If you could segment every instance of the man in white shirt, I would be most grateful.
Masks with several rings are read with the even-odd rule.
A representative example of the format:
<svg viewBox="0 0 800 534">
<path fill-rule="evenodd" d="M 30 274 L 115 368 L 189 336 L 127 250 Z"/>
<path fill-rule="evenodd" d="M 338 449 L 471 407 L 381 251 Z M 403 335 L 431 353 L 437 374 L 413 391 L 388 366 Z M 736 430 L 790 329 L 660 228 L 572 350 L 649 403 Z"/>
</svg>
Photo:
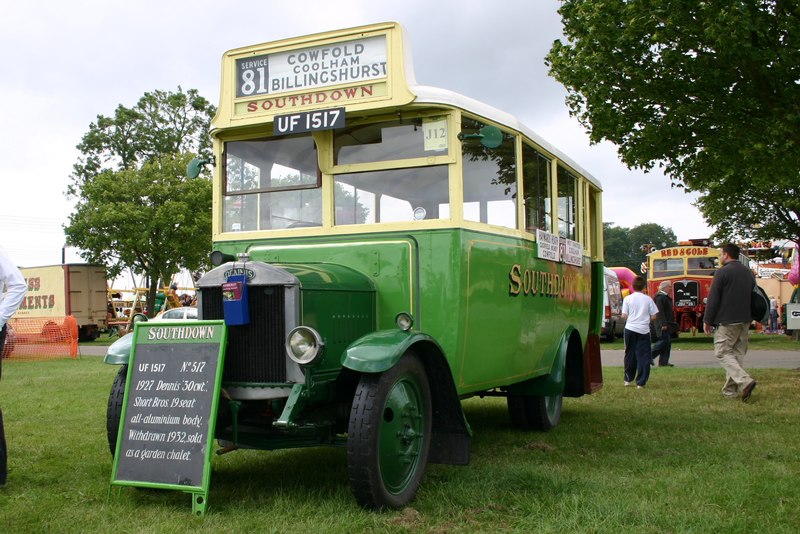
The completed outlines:
<svg viewBox="0 0 800 534">
<path fill-rule="evenodd" d="M 27 289 L 27 285 L 21 272 L 6 254 L 5 250 L 0 247 L 0 300 L 0 337 L 0 355 L 1 357 L 3 350 L 7 333 L 7 322 L 17 310 L 25 296 Z M 7 473 L 7 453 L 2 414 L 0 409 L 0 489 L 6 485 Z M 2 359 L 0 356 L 0 376 L 2 376 Z"/>
<path fill-rule="evenodd" d="M 652 298 L 642 292 L 646 286 L 646 281 L 641 276 L 637 276 L 632 283 L 633 292 L 624 298 L 622 310 L 622 319 L 626 321 L 624 332 L 625 353 L 624 358 L 624 385 L 629 386 L 635 381 L 638 389 L 644 388 L 649 378 L 651 357 L 650 336 L 650 322 L 655 320 L 658 312 L 658 308 Z"/>
</svg>

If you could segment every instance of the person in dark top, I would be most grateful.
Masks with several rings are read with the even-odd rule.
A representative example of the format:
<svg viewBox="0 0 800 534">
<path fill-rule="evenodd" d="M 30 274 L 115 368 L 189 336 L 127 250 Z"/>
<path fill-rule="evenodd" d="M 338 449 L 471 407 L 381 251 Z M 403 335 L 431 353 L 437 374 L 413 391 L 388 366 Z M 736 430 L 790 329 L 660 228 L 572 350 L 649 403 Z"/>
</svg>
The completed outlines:
<svg viewBox="0 0 800 534">
<path fill-rule="evenodd" d="M 715 272 L 709 292 L 704 318 L 704 327 L 706 332 L 710 334 L 712 326 L 715 327 L 714 334 L 715 355 L 726 372 L 726 381 L 722 389 L 722 395 L 727 398 L 739 397 L 745 402 L 749 400 L 757 382 L 744 370 L 743 364 L 747 351 L 749 338 L 750 314 L 750 302 L 755 280 L 749 269 L 739 262 L 740 250 L 738 246 L 728 243 L 721 248 L 721 259 L 723 266 Z"/>
<path fill-rule="evenodd" d="M 658 367 L 673 367 L 674 365 L 669 362 L 671 351 L 671 336 L 673 332 L 677 332 L 678 326 L 674 317 L 674 310 L 672 297 L 670 295 L 672 288 L 672 283 L 669 281 L 662 281 L 659 285 L 659 290 L 654 299 L 658 312 L 655 323 L 655 331 L 658 338 L 651 351 L 651 359 L 659 358 L 658 363 Z"/>
</svg>

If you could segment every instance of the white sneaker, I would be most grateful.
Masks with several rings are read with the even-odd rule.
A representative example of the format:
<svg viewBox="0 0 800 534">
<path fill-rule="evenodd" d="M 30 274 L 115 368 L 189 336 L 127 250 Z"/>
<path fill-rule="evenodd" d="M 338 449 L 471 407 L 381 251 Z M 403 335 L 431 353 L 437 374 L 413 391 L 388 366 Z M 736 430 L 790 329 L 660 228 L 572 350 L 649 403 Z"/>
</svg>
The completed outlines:
<svg viewBox="0 0 800 534">
<path fill-rule="evenodd" d="M 633 382 L 625 381 L 624 382 L 624 386 L 626 386 L 626 387 L 631 385 L 632 383 Z"/>
<path fill-rule="evenodd" d="M 637 389 L 644 389 L 644 386 L 638 385 L 637 384 Z"/>
</svg>

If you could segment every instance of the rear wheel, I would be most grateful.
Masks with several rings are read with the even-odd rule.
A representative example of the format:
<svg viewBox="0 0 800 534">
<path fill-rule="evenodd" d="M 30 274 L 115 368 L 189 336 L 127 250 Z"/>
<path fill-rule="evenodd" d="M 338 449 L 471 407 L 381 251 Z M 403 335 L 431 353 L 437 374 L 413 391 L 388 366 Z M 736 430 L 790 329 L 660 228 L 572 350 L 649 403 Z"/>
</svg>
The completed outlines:
<svg viewBox="0 0 800 534">
<path fill-rule="evenodd" d="M 560 420 L 563 403 L 563 395 L 540 396 L 509 395 L 507 399 L 509 414 L 513 426 L 521 430 L 527 430 L 547 431 L 556 426 Z"/>
<path fill-rule="evenodd" d="M 402 507 L 413 499 L 427 464 L 431 432 L 431 393 L 425 369 L 417 356 L 407 352 L 394 367 L 383 373 L 362 375 L 355 394 L 350 415 L 347 450 L 348 472 L 353 494 L 361 506 L 377 509 Z"/>
<path fill-rule="evenodd" d="M 115 455 L 118 432 L 123 405 L 127 373 L 127 365 L 122 365 L 115 378 L 109 395 L 107 411 L 107 437 L 110 450 L 112 456 Z"/>
</svg>

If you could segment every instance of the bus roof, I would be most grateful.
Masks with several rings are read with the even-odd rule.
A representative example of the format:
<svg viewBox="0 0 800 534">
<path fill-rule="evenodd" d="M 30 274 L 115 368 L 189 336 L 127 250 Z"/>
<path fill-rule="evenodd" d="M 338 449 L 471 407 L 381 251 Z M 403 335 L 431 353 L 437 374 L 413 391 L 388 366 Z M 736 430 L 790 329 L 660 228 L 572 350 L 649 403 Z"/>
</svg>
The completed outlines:
<svg viewBox="0 0 800 534">
<path fill-rule="evenodd" d="M 416 97 L 414 103 L 429 104 L 442 104 L 452 106 L 475 114 L 520 132 L 531 140 L 590 181 L 597 187 L 602 190 L 601 182 L 584 169 L 573 160 L 548 142 L 512 115 L 480 101 L 449 90 L 423 85 L 413 85 L 408 88 Z"/>
<path fill-rule="evenodd" d="M 331 105 L 324 92 L 358 85 L 366 83 L 378 87 L 374 97 L 338 101 L 340 106 L 345 106 L 348 112 L 370 111 L 375 109 L 424 104 L 454 107 L 476 115 L 520 133 L 589 181 L 599 189 L 603 189 L 600 181 L 513 116 L 489 105 L 449 90 L 417 84 L 410 46 L 405 45 L 407 38 L 404 27 L 396 22 L 384 22 L 290 38 L 233 49 L 223 54 L 220 104 L 212 124 L 212 135 L 216 135 L 222 130 L 271 122 L 275 114 L 318 109 Z M 372 61 L 384 60 L 387 69 L 383 77 L 341 84 L 304 82 L 297 86 L 281 86 L 275 91 L 261 89 L 258 93 L 241 94 L 239 72 L 240 62 L 259 61 L 272 66 L 272 62 L 287 68 L 289 60 L 282 57 L 293 52 L 317 51 L 349 43 L 368 47 L 379 58 Z M 370 39 L 385 38 L 384 45 L 367 44 Z M 287 94 L 294 94 L 291 106 L 287 106 Z M 272 106 L 271 98 L 282 101 Z M 259 104 L 269 104 L 260 109 Z M 252 79 L 248 84 L 254 87 Z"/>
</svg>

